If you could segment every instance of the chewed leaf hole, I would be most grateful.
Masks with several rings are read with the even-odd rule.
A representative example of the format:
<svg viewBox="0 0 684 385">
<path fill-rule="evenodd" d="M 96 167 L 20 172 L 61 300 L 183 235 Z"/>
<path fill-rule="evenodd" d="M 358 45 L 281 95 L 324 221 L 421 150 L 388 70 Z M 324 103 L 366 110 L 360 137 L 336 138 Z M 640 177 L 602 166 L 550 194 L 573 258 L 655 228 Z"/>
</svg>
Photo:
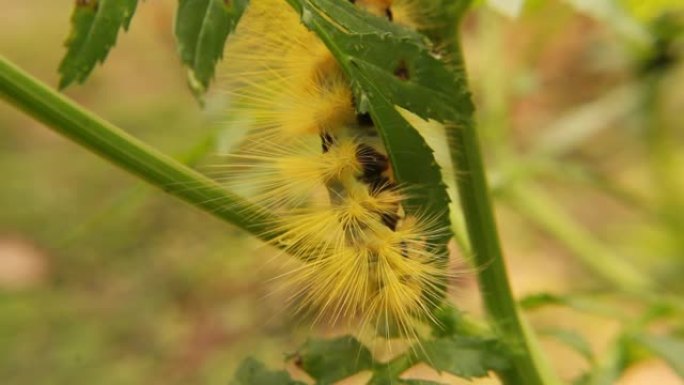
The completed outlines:
<svg viewBox="0 0 684 385">
<path fill-rule="evenodd" d="M 394 71 L 394 75 L 398 78 L 402 80 L 409 80 L 410 78 L 409 70 L 405 61 L 401 60 L 398 65 Z"/>
<path fill-rule="evenodd" d="M 392 11 L 390 7 L 387 7 L 385 11 L 385 15 L 389 21 L 393 21 L 393 15 Z"/>
</svg>

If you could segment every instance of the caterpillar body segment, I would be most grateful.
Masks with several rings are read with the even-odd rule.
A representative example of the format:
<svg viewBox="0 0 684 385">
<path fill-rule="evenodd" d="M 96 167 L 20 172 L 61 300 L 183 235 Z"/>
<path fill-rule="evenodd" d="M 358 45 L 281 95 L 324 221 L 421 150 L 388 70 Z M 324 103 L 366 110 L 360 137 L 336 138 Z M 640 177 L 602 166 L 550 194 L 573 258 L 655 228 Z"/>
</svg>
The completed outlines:
<svg viewBox="0 0 684 385">
<path fill-rule="evenodd" d="M 447 273 L 443 255 L 435 255 L 437 243 L 450 229 L 440 228 L 432 218 L 408 213 L 404 206 L 412 186 L 397 186 L 390 162 L 370 116 L 356 111 L 351 86 L 328 49 L 301 24 L 296 14 L 282 0 L 253 0 L 226 48 L 227 63 L 221 67 L 222 80 L 230 101 L 227 113 L 248 126 L 249 133 L 237 151 L 228 155 L 225 170 L 227 184 L 248 185 L 248 197 L 276 216 L 274 243 L 283 248 L 288 256 L 298 261 L 298 266 L 285 276 L 284 282 L 301 312 L 314 312 L 320 322 L 337 323 L 342 321 L 376 330 L 397 330 L 403 337 L 416 337 L 420 322 L 431 319 L 431 310 L 442 297 Z M 409 4 L 408 0 L 357 0 L 356 4 L 374 14 L 392 19 L 401 14 L 399 4 Z"/>
</svg>

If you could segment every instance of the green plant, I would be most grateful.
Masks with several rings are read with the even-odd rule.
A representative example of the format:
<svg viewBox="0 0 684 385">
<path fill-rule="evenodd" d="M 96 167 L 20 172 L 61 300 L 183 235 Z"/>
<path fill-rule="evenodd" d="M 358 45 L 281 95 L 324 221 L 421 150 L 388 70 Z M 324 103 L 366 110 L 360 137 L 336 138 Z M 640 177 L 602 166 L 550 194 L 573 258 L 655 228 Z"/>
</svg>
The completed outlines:
<svg viewBox="0 0 684 385">
<path fill-rule="evenodd" d="M 492 209 L 457 30 L 468 2 L 426 1 L 440 12 L 433 13 L 430 27 L 416 33 L 356 10 L 351 4 L 328 0 L 290 1 L 293 11 L 299 12 L 305 25 L 325 43 L 355 87 L 357 109 L 369 111 L 378 127 L 398 182 L 423 189 L 417 196 L 430 196 L 428 203 L 413 201 L 448 228 L 446 192 L 431 152 L 418 133 L 394 107 L 400 106 L 423 118 L 441 121 L 447 128 L 452 160 L 456 168 L 458 190 L 473 258 L 490 324 L 484 331 L 468 322 L 447 303 L 433 310 L 441 325 L 419 347 L 382 364 L 374 361 L 370 352 L 354 338 L 308 341 L 294 358 L 301 368 L 321 384 L 331 383 L 363 370 L 373 370 L 372 383 L 427 384 L 431 382 L 399 379 L 404 371 L 419 362 L 427 362 L 436 369 L 467 378 L 486 375 L 489 370 L 495 371 L 505 384 L 557 384 L 537 346 L 534 335 L 519 314 L 518 305 L 511 294 Z M 206 177 L 157 152 L 47 88 L 4 59 L 0 63 L 0 89 L 7 100 L 50 127 L 118 165 L 191 204 L 268 241 L 280 235 L 271 228 L 276 220 L 254 205 Z M 181 55 L 190 72 L 189 81 L 194 92 L 201 96 L 209 85 L 215 66 L 223 51 L 223 43 L 242 17 L 247 2 L 226 3 L 216 0 L 180 1 L 176 29 Z M 138 2 L 101 1 L 77 2 L 68 54 L 60 67 L 62 87 L 85 79 L 97 62 L 105 58 L 121 27 L 127 28 Z M 597 365 L 597 371 L 608 368 L 614 378 L 625 366 L 627 346 L 638 341 L 679 365 L 677 355 L 670 353 L 682 347 L 678 343 L 642 335 L 641 324 L 628 328 L 615 345 L 615 357 L 606 357 L 607 365 Z M 515 187 L 503 194 L 559 236 L 571 238 L 573 245 L 584 241 L 562 218 L 547 215 L 551 210 L 538 207 L 546 201 L 534 198 L 534 187 Z M 270 372 L 256 361 L 247 360 L 235 375 L 238 384 L 296 384 L 285 372 Z M 619 262 L 613 261 L 610 268 L 599 262 L 590 267 L 620 286 L 655 295 L 654 285 L 628 267 L 609 273 Z M 572 304 L 570 300 L 542 295 L 523 302 L 527 308 L 550 303 Z M 662 313 L 663 302 L 653 304 L 657 316 L 680 311 L 674 298 Z M 396 76 L 399 66 L 422 76 Z M 449 236 L 444 236 L 436 241 L 443 256 Z M 584 246 L 577 253 L 596 254 L 596 247 Z M 354 365 L 340 367 L 340 363 L 354 361 Z M 600 378 L 601 372 L 592 374 L 587 378 Z"/>
</svg>

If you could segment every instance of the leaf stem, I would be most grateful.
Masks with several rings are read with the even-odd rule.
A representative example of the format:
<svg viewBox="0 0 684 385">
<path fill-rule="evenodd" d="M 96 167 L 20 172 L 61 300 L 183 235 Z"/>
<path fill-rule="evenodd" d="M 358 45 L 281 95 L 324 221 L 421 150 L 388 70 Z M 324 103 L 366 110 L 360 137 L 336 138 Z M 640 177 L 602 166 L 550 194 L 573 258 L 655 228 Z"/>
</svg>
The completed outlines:
<svg viewBox="0 0 684 385">
<path fill-rule="evenodd" d="M 274 219 L 263 210 L 228 191 L 212 180 L 168 157 L 128 134 L 122 130 L 81 107 L 61 94 L 51 89 L 10 62 L 4 57 L 0 55 L 0 96 L 7 101 L 57 132 L 104 158 L 121 168 L 143 179 L 168 193 L 225 221 L 235 225 L 265 240 L 272 239 L 276 235 L 269 231 Z"/>
</svg>

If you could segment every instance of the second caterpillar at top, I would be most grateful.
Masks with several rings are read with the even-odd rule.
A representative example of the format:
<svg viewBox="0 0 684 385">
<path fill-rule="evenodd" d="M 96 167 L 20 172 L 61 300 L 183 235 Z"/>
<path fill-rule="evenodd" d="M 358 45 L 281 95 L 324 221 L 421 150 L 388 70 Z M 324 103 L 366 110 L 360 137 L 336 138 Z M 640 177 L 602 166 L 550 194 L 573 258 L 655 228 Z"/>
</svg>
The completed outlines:
<svg viewBox="0 0 684 385">
<path fill-rule="evenodd" d="M 224 167 L 230 184 L 248 187 L 249 198 L 277 216 L 275 243 L 301 263 L 286 278 L 301 311 L 313 311 L 320 322 L 344 322 L 377 330 L 393 330 L 406 337 L 415 337 L 420 323 L 431 318 L 431 310 L 441 301 L 446 273 L 443 256 L 434 255 L 435 240 L 450 230 L 438 227 L 434 218 L 408 213 L 404 204 L 412 186 L 397 186 L 392 173 L 392 168 L 370 116 L 356 111 L 351 86 L 332 55 L 321 41 L 301 24 L 297 15 L 283 0 L 253 0 L 226 47 L 227 63 L 222 66 L 220 77 L 231 103 L 226 114 L 233 118 L 233 124 L 247 127 L 249 133 L 236 151 L 228 156 L 230 162 Z M 354 4 L 380 16 L 416 29 L 421 25 L 415 3 L 407 0 L 355 0 Z"/>
</svg>

